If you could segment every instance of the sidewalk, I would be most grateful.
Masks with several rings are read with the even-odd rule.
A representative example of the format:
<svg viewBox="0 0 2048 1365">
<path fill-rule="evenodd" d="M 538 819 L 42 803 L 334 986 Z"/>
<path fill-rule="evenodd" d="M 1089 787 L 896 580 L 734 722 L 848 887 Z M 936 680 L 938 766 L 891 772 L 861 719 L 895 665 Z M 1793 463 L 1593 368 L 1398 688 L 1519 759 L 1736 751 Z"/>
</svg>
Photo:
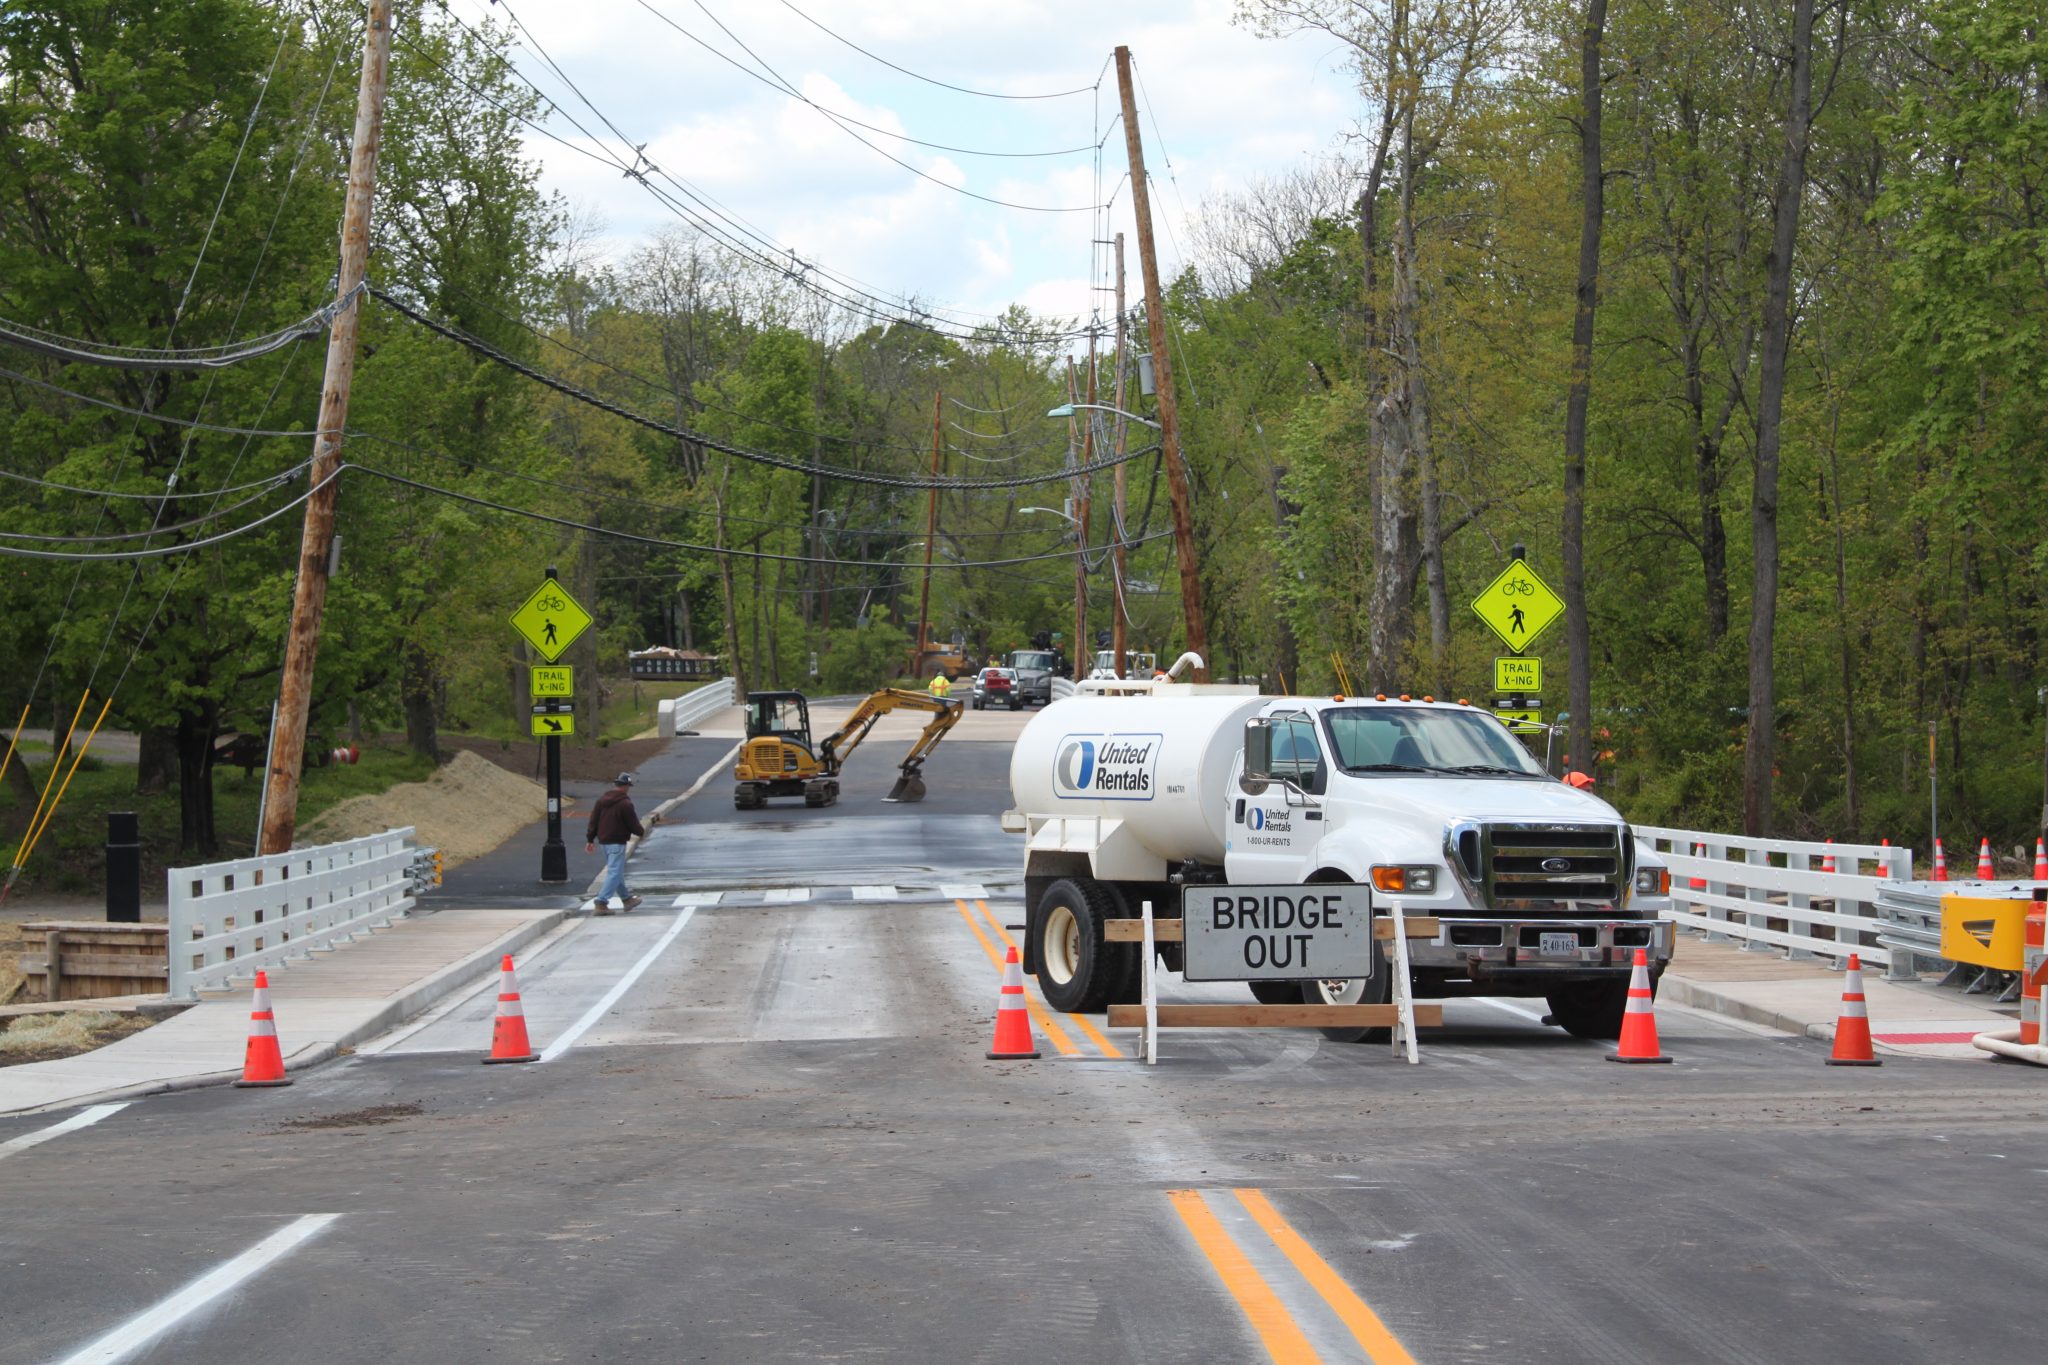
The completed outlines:
<svg viewBox="0 0 2048 1365">
<path fill-rule="evenodd" d="M 497 967 L 501 955 L 515 953 L 556 926 L 565 916 L 560 909 L 445 909 L 402 920 L 338 949 L 271 969 L 271 994 L 288 1071 L 312 1066 L 413 1016 Z M 0 1069 L 0 1114 L 24 1113 L 213 1084 L 238 1078 L 250 1020 L 250 994 L 243 988 L 209 995 L 197 1005 L 142 1032 L 79 1056 Z"/>
<path fill-rule="evenodd" d="M 1657 999 L 1832 1043 L 1841 1006 L 1844 976 L 1827 962 L 1788 961 L 1778 952 L 1749 951 L 1736 943 L 1709 943 L 1696 934 L 1679 932 L 1673 960 L 1659 984 Z M 1928 982 L 1886 982 L 1880 966 L 1865 964 L 1864 985 L 1874 1042 L 1881 1054 L 1983 1061 L 1990 1055 L 1970 1047 L 1975 1033 L 2013 1028 L 2018 1007 L 1994 1007 L 1989 995 L 1966 995 L 1956 988 L 1939 988 Z"/>
</svg>

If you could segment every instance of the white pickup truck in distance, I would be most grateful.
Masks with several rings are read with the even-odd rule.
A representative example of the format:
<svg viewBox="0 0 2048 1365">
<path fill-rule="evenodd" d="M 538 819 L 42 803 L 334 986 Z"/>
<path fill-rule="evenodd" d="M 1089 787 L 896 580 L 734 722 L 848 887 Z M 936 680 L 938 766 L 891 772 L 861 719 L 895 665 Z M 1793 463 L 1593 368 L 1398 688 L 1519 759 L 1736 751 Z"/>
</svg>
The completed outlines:
<svg viewBox="0 0 2048 1365">
<path fill-rule="evenodd" d="M 1085 1012 L 1137 997 L 1139 946 L 1104 941 L 1103 920 L 1137 916 L 1148 898 L 1158 917 L 1180 916 L 1184 890 L 1352 883 L 1365 889 L 1374 914 L 1395 897 L 1409 914 L 1438 917 L 1438 934 L 1409 942 L 1416 996 L 1543 996 L 1556 1023 L 1579 1037 L 1618 1037 L 1634 949 L 1646 948 L 1655 976 L 1672 955 L 1668 870 L 1638 844 L 1624 819 L 1604 800 L 1552 778 L 1500 721 L 1478 707 L 1430 701 L 1255 696 L 1249 688 L 1155 683 L 1144 695 L 1078 695 L 1051 705 L 1027 725 L 1013 750 L 1011 826 L 1027 833 L 1025 965 L 1056 1009 Z M 1362 979 L 1250 981 L 1254 996 L 1267 1003 L 1379 1003 L 1391 999 L 1391 970 Z M 1182 945 L 1160 944 L 1167 967 L 1182 969 Z M 1333 1038 L 1366 1039 L 1368 1030 L 1331 1030 Z"/>
</svg>

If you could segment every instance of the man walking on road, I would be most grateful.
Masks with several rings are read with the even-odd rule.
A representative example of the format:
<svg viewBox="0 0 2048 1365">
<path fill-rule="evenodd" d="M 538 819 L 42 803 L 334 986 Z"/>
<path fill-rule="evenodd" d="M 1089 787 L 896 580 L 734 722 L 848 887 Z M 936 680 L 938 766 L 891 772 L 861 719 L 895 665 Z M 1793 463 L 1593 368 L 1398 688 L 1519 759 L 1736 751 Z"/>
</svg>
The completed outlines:
<svg viewBox="0 0 2048 1365">
<path fill-rule="evenodd" d="M 622 913 L 641 903 L 641 897 L 629 893 L 625 886 L 625 866 L 628 840 L 637 837 L 645 839 L 646 831 L 637 816 L 629 791 L 634 781 L 632 773 L 619 773 L 613 787 L 597 799 L 592 808 L 586 828 L 586 853 L 593 853 L 602 845 L 606 862 L 604 879 L 593 902 L 592 914 L 609 916 L 613 897 L 620 897 Z"/>
</svg>

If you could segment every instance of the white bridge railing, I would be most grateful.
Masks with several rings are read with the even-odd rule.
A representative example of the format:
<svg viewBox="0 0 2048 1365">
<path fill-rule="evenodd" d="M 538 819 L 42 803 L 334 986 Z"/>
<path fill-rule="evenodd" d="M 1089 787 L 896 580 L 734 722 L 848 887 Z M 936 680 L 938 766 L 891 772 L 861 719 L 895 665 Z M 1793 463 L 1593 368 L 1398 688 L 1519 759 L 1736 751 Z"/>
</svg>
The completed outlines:
<svg viewBox="0 0 2048 1365">
<path fill-rule="evenodd" d="M 228 986 L 262 968 L 328 948 L 391 922 L 413 907 L 414 828 L 405 827 L 349 841 L 301 848 L 278 854 L 168 870 L 169 992 L 173 999 L 194 999 L 200 990 Z"/>
<path fill-rule="evenodd" d="M 1705 931 L 1708 941 L 1740 940 L 1748 950 L 1783 952 L 1788 958 L 1844 960 L 1852 952 L 1871 962 L 1891 967 L 1894 952 L 1876 938 L 1891 927 L 1891 918 L 1879 904 L 1885 890 L 1912 879 L 1912 851 L 1899 847 L 1805 842 L 1636 825 L 1633 833 L 1652 847 L 1671 870 L 1672 922 Z M 1831 856 L 1836 871 L 1821 870 Z"/>
<path fill-rule="evenodd" d="M 730 676 L 707 684 L 678 698 L 661 700 L 657 709 L 657 731 L 662 738 L 670 738 L 735 704 L 735 680 Z"/>
</svg>

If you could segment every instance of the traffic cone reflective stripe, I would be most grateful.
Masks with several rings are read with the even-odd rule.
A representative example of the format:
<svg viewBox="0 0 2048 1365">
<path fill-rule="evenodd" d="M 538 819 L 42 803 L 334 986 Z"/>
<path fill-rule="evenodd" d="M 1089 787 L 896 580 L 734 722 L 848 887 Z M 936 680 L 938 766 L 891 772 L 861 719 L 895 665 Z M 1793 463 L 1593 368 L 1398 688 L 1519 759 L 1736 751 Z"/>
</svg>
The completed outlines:
<svg viewBox="0 0 2048 1365">
<path fill-rule="evenodd" d="M 530 1045 L 512 958 L 507 954 L 502 958 L 500 991 L 498 997 L 491 1052 L 482 1060 L 485 1064 L 526 1062 L 539 1060 Z"/>
<path fill-rule="evenodd" d="M 2048 880 L 2048 842 L 2037 837 L 2036 849 L 2033 868 L 2033 880 Z"/>
<path fill-rule="evenodd" d="M 1672 1058 L 1660 1052 L 1654 1015 L 1653 994 L 1649 979 L 1646 950 L 1637 947 L 1634 953 L 1631 979 L 1618 1052 L 1607 1055 L 1607 1060 L 1628 1063 L 1670 1063 Z"/>
<path fill-rule="evenodd" d="M 1859 956 L 1851 953 L 1847 964 L 1841 1013 L 1838 1019 L 1833 1048 L 1827 1066 L 1879 1066 L 1882 1062 L 1874 1056 Z"/>
<path fill-rule="evenodd" d="M 258 971 L 254 984 L 250 1035 L 246 1044 L 243 1076 L 234 1084 L 244 1088 L 285 1086 L 292 1083 L 285 1073 L 270 998 L 266 971 Z"/>
<path fill-rule="evenodd" d="M 1834 873 L 1838 871 L 1834 855 L 1830 851 L 1824 855 L 1823 862 L 1820 870 L 1825 873 Z M 1830 847 L 1835 841 L 1831 838 L 1826 841 Z"/>
<path fill-rule="evenodd" d="M 1941 840 L 1937 837 L 1934 841 L 1934 860 L 1932 880 L 1939 882 L 1950 881 Z"/>
<path fill-rule="evenodd" d="M 1006 957 L 992 1048 L 984 1055 L 993 1060 L 1027 1060 L 1040 1058 L 1032 1033 L 1022 977 L 1021 962 L 1017 948 L 1011 945 Z"/>
</svg>

